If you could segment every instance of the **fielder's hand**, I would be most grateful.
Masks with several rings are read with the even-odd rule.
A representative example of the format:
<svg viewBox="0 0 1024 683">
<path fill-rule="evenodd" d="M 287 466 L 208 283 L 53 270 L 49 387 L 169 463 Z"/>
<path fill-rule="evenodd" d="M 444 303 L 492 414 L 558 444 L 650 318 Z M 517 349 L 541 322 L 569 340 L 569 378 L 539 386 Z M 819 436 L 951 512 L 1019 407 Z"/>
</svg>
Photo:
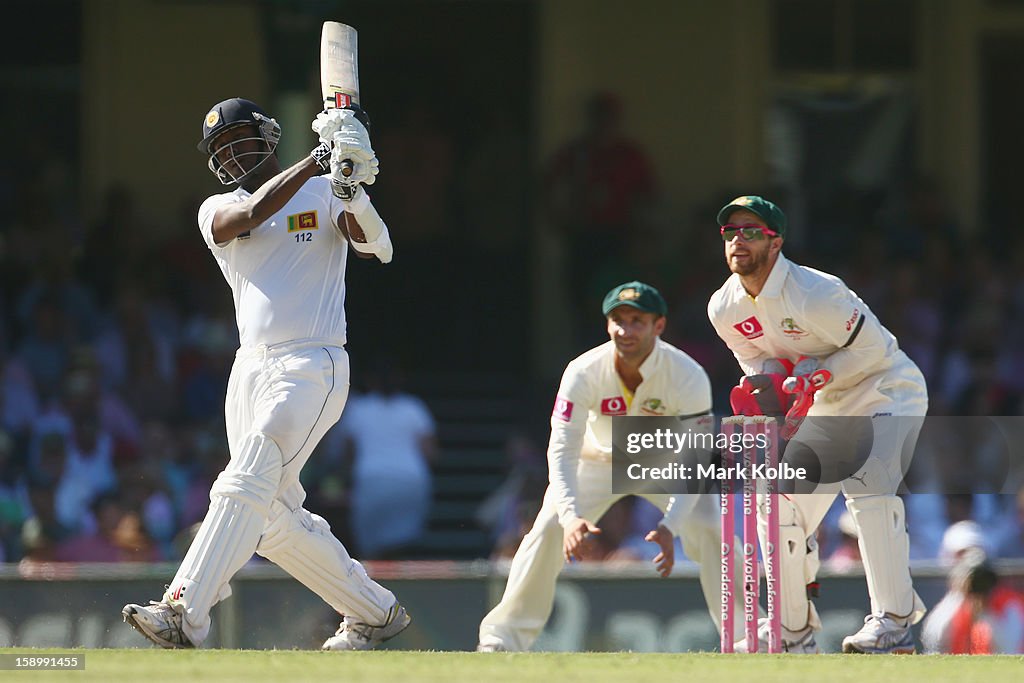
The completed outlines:
<svg viewBox="0 0 1024 683">
<path fill-rule="evenodd" d="M 645 540 L 649 542 L 655 543 L 659 546 L 660 551 L 653 561 L 660 576 L 665 577 L 670 576 L 674 565 L 674 535 L 663 525 L 659 525 L 657 528 L 651 531 L 645 536 Z"/>
<path fill-rule="evenodd" d="M 601 529 L 595 526 L 587 520 L 582 518 L 578 518 L 564 528 L 563 539 L 563 548 L 565 560 L 570 562 L 574 560 L 581 560 L 582 556 L 581 552 L 584 539 L 589 534 L 601 534 Z"/>
</svg>

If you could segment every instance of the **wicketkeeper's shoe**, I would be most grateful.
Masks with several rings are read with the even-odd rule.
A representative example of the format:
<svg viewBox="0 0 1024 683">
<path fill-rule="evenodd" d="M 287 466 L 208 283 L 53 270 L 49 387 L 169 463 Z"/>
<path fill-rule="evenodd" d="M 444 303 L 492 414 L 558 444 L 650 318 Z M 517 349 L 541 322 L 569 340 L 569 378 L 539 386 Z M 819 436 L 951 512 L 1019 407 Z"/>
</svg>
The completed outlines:
<svg viewBox="0 0 1024 683">
<path fill-rule="evenodd" d="M 322 650 L 369 650 L 390 639 L 397 635 L 410 624 L 411 619 L 404 608 L 396 602 L 389 611 L 387 619 L 383 625 L 375 626 L 358 621 L 348 616 L 344 617 L 339 628 L 334 635 L 326 640 L 322 646 Z"/>
<path fill-rule="evenodd" d="M 172 649 L 193 648 L 193 644 L 184 633 L 182 626 L 183 615 L 181 609 L 166 602 L 151 601 L 148 606 L 133 604 L 125 605 L 121 612 L 125 621 L 145 637 L 154 643 L 164 648 Z"/>
<path fill-rule="evenodd" d="M 781 631 L 782 641 L 782 652 L 793 654 L 818 654 L 819 650 L 815 637 L 813 629 L 809 626 L 799 631 L 792 631 L 783 627 Z M 760 618 L 758 632 L 758 653 L 768 653 L 768 636 L 770 628 L 767 618 Z M 733 645 L 736 653 L 748 653 L 746 638 Z"/>
<path fill-rule="evenodd" d="M 916 648 L 910 625 L 904 620 L 897 620 L 887 614 L 873 614 L 867 616 L 863 627 L 856 633 L 843 639 L 842 647 L 843 653 L 880 654 L 915 654 Z"/>
</svg>

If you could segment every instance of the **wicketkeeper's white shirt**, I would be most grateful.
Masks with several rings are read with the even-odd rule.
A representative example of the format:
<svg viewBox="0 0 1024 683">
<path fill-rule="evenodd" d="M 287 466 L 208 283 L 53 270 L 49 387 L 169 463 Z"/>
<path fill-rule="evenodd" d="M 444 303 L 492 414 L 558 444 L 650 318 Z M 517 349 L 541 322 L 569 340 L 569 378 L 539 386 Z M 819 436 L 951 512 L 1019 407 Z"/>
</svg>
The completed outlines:
<svg viewBox="0 0 1024 683">
<path fill-rule="evenodd" d="M 705 370 L 689 355 L 658 338 L 652 352 L 639 368 L 643 379 L 628 404 L 621 380 L 614 366 L 616 350 L 612 341 L 590 350 L 570 362 L 563 373 L 551 419 L 551 434 L 547 453 L 551 491 L 554 495 L 560 522 L 564 526 L 579 516 L 576 505 L 578 491 L 577 470 L 579 458 L 610 461 L 612 453 L 612 421 L 615 416 L 694 416 L 710 414 L 712 406 L 711 383 Z"/>
<path fill-rule="evenodd" d="M 309 179 L 280 211 L 250 232 L 223 245 L 215 244 L 212 234 L 213 217 L 219 207 L 248 198 L 251 194 L 240 188 L 232 192 L 211 196 L 202 203 L 198 215 L 199 228 L 232 291 L 241 346 L 271 345 L 301 339 L 312 339 L 343 346 L 346 340 L 346 322 L 344 308 L 347 241 L 335 224 L 345 205 L 331 191 L 328 175 Z"/>
<path fill-rule="evenodd" d="M 811 415 L 858 415 L 877 408 L 886 399 L 878 393 L 881 388 L 890 396 L 906 397 L 905 405 L 927 403 L 925 381 L 917 366 L 899 347 L 896 337 L 884 327 L 864 302 L 838 277 L 791 262 L 780 254 L 762 290 L 757 297 L 751 297 L 742 286 L 739 275 L 733 274 L 708 302 L 708 315 L 718 334 L 734 354 L 744 374 L 759 374 L 766 359 L 784 358 L 795 362 L 801 356 L 813 357 L 832 373 L 832 382 L 816 394 Z M 916 410 L 902 414 L 925 414 Z"/>
</svg>

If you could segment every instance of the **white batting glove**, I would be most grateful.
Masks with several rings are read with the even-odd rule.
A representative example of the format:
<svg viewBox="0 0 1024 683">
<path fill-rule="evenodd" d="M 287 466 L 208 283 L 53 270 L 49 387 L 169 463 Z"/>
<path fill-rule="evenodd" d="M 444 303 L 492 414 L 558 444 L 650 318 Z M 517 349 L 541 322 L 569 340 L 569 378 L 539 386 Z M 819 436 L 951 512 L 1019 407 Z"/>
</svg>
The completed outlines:
<svg viewBox="0 0 1024 683">
<path fill-rule="evenodd" d="M 336 146 L 332 152 L 331 161 L 331 170 L 332 182 L 355 187 L 360 183 L 371 185 L 375 182 L 379 169 L 379 161 L 375 156 L 367 157 L 360 152 L 348 150 Z"/>
<path fill-rule="evenodd" d="M 352 114 L 350 110 L 336 109 L 329 109 L 321 112 L 316 116 L 311 125 L 312 130 L 319 136 L 320 141 L 330 145 L 334 134 L 341 128 L 345 118 L 344 113 Z"/>
<path fill-rule="evenodd" d="M 342 128 L 334 133 L 331 161 L 332 179 L 339 183 L 355 186 L 359 183 L 373 184 L 379 171 L 379 162 L 370 143 L 368 134 L 364 126 L 353 116 L 342 123 Z"/>
</svg>

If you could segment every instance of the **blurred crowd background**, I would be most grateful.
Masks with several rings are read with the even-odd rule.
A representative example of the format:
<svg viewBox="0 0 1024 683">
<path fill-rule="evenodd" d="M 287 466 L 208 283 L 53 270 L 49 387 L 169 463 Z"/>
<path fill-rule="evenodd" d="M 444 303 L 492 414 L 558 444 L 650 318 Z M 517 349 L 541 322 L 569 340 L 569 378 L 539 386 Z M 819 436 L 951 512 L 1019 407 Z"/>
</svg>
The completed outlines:
<svg viewBox="0 0 1024 683">
<path fill-rule="evenodd" d="M 504 95 L 530 86 L 534 66 L 528 59 L 500 72 L 515 77 L 485 99 L 442 97 L 398 63 L 383 64 L 369 109 L 382 170 L 373 198 L 392 230 L 398 256 L 392 266 L 350 261 L 348 303 L 353 382 L 349 406 L 303 472 L 310 509 L 324 516 L 356 556 L 367 559 L 509 558 L 535 515 L 546 483 L 547 421 L 560 370 L 572 357 L 606 339 L 599 304 L 609 287 L 635 278 L 660 288 L 671 308 L 665 338 L 700 361 L 712 377 L 717 413 L 724 414 L 739 369 L 706 320 L 706 300 L 728 275 L 714 214 L 738 194 L 764 194 L 786 209 L 791 221 L 787 257 L 840 276 L 869 304 L 927 376 L 932 415 L 1019 415 L 1024 404 L 1024 254 L 1017 232 L 1002 227 L 1013 198 L 1002 196 L 978 225 L 964 225 L 947 181 L 919 169 L 915 115 L 905 106 L 915 90 L 893 87 L 880 94 L 786 91 L 774 101 L 764 129 L 767 171 L 758 182 L 731 183 L 681 202 L 643 125 L 630 117 L 631 100 L 613 88 L 592 88 L 576 97 L 567 132 L 539 154 L 535 119 L 518 95 L 510 106 Z M 228 460 L 222 417 L 225 382 L 237 343 L 230 293 L 198 233 L 195 210 L 207 194 L 221 191 L 210 178 L 204 192 L 160 186 L 169 213 L 152 209 L 132 183 L 114 182 L 85 197 L 90 165 L 82 133 L 45 107 L 36 120 L 21 125 L 0 165 L 0 480 L 0 561 L 177 561 L 206 510 L 210 483 Z M 966 523 L 979 525 L 985 558 L 1024 557 L 1024 495 L 912 495 L 907 500 L 914 559 L 954 561 Z M 641 539 L 658 517 L 648 503 L 626 499 L 607 512 L 591 560 L 649 559 L 656 551 Z M 138 141 L 133 173 L 149 174 L 157 184 L 162 150 L 194 147 L 207 105 L 236 93 L 227 69 L 217 97 L 192 111 L 193 137 L 154 136 Z M 290 7 L 268 15 L 265 34 L 277 40 L 315 29 L 325 10 L 337 13 L 345 3 L 287 3 Z M 821 529 L 822 556 L 839 569 L 859 563 L 852 528 L 838 502 Z M 4 53 L 8 109 L 18 95 L 48 96 L 17 74 L 54 66 L 28 63 L 11 49 Z M 287 100 L 274 96 L 264 103 L 301 154 L 309 123 L 273 108 Z M 527 30 L 538 12 L 536 3 L 507 1 L 494 4 L 513 28 Z M 454 89 L 468 94 L 485 63 L 449 72 Z M 433 4 L 453 13 L 474 5 L 466 3 L 393 3 L 428 13 Z M 976 444 L 960 434 L 961 466 L 969 472 Z M 73 43 L 58 73 L 72 72 L 80 44 Z M 782 1 L 767 3 L 788 17 L 802 4 Z M 291 68 L 307 69 L 313 54 L 292 58 Z M 287 78 L 286 64 L 277 63 L 272 88 Z M 193 174 L 208 174 L 203 157 L 195 156 Z M 64 92 L 82 87 L 61 81 L 48 87 Z M 550 344 L 536 341 L 550 330 L 562 331 Z M 797 46 L 780 61 L 804 59 Z M 835 0 L 838 10 L 863 4 Z M 679 127 L 662 136 L 695 134 Z M 364 79 L 375 64 L 364 56 Z"/>
</svg>

